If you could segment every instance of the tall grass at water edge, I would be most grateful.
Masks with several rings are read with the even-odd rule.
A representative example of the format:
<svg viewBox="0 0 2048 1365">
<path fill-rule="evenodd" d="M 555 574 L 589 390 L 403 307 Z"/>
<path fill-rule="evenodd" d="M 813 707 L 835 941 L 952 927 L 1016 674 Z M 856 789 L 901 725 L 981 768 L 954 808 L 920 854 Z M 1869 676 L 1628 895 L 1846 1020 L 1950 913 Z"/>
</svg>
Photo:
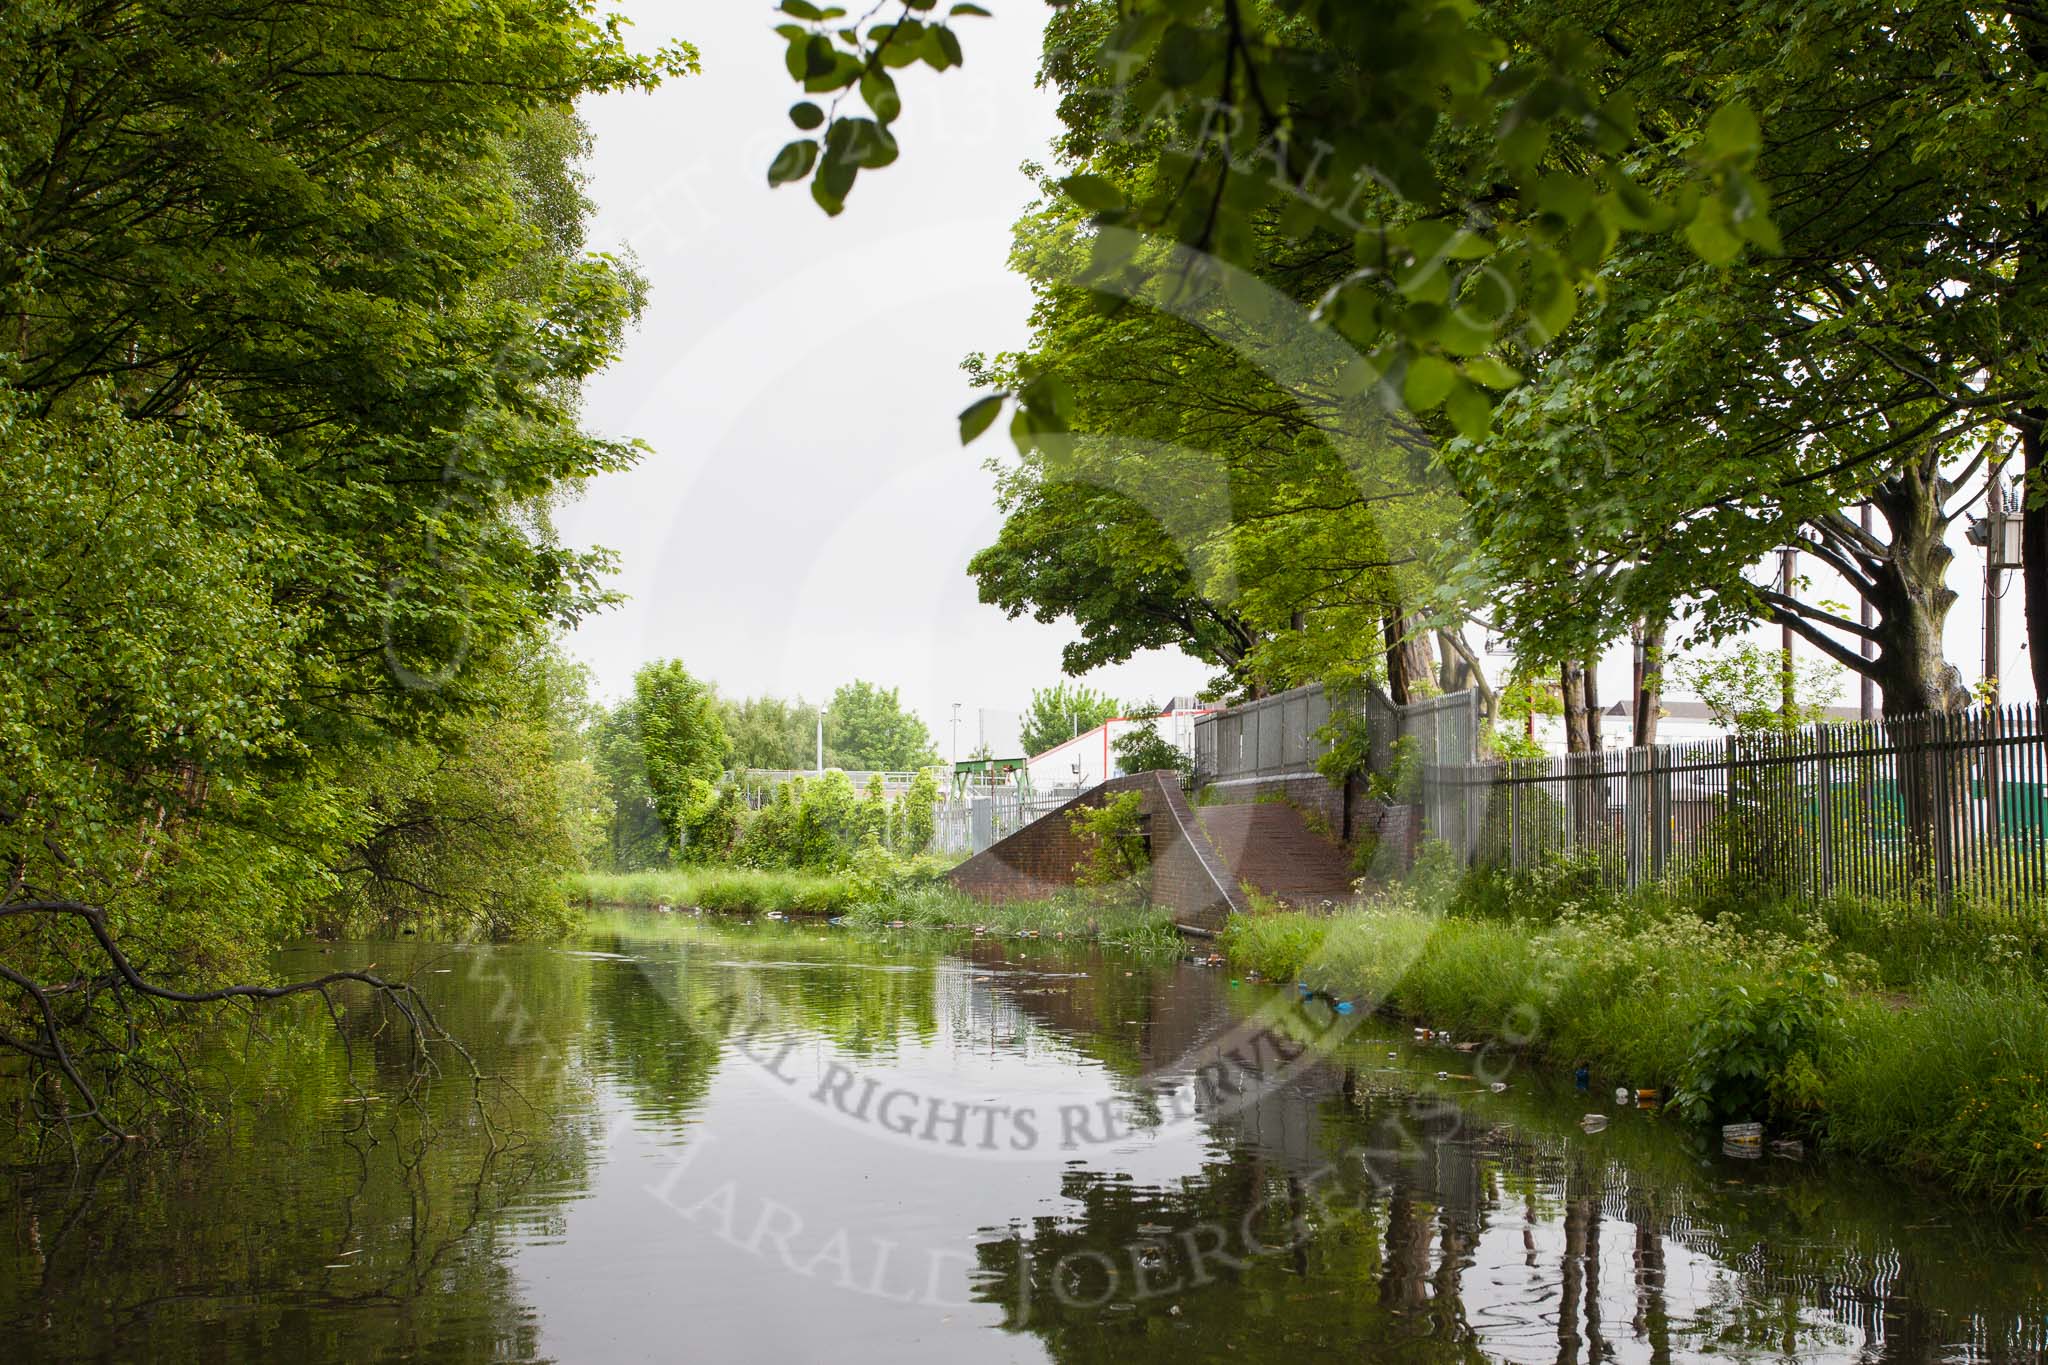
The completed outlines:
<svg viewBox="0 0 2048 1365">
<path fill-rule="evenodd" d="M 1817 910 L 1762 901 L 1695 907 L 1668 893 L 1556 895 L 1535 902 L 1528 890 L 1495 886 L 1456 890 L 1431 909 L 1412 888 L 1324 917 L 1289 912 L 1232 919 L 1222 941 L 1236 967 L 1385 1008 L 1469 1039 L 1503 1039 L 1598 1073 L 1600 1086 L 1720 1089 L 1752 1096 L 1759 1112 L 1721 1116 L 1768 1119 L 1775 1131 L 1937 1178 L 1966 1192 L 2048 1208 L 2048 1004 L 2039 925 L 1956 912 L 1932 926 L 1912 907 L 1839 904 Z M 1730 1017 L 1754 1020 L 1754 1036 L 1728 1037 Z"/>
<path fill-rule="evenodd" d="M 567 890 L 571 900 L 600 905 L 651 907 L 662 905 L 724 912 L 841 914 L 851 909 L 864 889 L 852 878 L 842 874 L 711 866 L 612 874 L 586 873 L 571 877 Z"/>
</svg>

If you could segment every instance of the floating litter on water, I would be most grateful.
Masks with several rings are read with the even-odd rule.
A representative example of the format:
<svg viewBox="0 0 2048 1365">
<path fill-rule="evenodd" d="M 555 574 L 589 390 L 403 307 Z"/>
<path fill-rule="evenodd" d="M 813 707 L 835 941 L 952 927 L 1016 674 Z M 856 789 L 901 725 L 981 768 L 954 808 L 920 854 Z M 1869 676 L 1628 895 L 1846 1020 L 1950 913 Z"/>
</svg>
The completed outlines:
<svg viewBox="0 0 2048 1365">
<path fill-rule="evenodd" d="M 1507 1086 L 1505 1082 L 1497 1081 L 1491 1084 L 1492 1093 L 1499 1094 L 1506 1092 Z"/>
<path fill-rule="evenodd" d="M 1348 1014 L 1353 1012 L 1354 1007 L 1351 1001 L 1345 1000 L 1341 1000 L 1336 1003 L 1335 1009 L 1338 1014 Z"/>
<path fill-rule="evenodd" d="M 1630 1091 L 1625 1087 L 1621 1087 L 1616 1089 L 1615 1096 L 1617 1104 L 1627 1104 L 1630 1099 Z"/>
<path fill-rule="evenodd" d="M 1581 1121 L 1581 1127 L 1588 1133 L 1598 1132 L 1608 1126 L 1608 1117 L 1603 1114 L 1594 1113 L 1585 1115 Z"/>
</svg>

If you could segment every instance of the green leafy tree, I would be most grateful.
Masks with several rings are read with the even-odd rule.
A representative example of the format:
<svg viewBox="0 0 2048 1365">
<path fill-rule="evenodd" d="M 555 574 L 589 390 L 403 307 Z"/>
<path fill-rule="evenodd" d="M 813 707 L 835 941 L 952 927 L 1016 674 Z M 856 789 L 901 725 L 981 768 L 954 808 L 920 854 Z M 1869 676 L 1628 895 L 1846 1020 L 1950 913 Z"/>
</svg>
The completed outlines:
<svg viewBox="0 0 2048 1365">
<path fill-rule="evenodd" d="M 1781 651 L 1746 641 L 1734 647 L 1698 655 L 1682 655 L 1668 667 L 1673 680 L 1701 699 L 1717 722 L 1743 734 L 1792 731 L 1821 719 L 1839 692 L 1841 669 L 1825 660 L 1806 658 L 1787 661 Z"/>
<path fill-rule="evenodd" d="M 917 856 L 928 849 L 936 833 L 936 808 L 939 798 L 939 788 L 933 769 L 927 767 L 920 769 L 905 793 L 898 798 L 897 809 L 900 813 L 900 828 L 895 848 L 905 856 Z"/>
<path fill-rule="evenodd" d="M 1045 620 L 1072 617 L 1082 635 L 1063 658 L 1069 672 L 1127 658 L 1142 648 L 1178 648 L 1218 669 L 1217 690 L 1250 694 L 1379 668 L 1382 618 L 1409 619 L 1413 603 L 1436 598 L 1431 566 L 1456 540 L 1461 507 L 1449 484 L 1416 456 L 1427 434 L 1400 428 L 1357 392 L 1355 353 L 1343 339 L 1305 324 L 1312 308 L 1352 273 L 1344 239 L 1267 223 L 1252 228 L 1253 274 L 1220 288 L 1179 267 L 1170 247 L 1144 244 L 1131 260 L 1148 272 L 1110 309 L 1090 286 L 1088 213 L 1048 187 L 1048 199 L 1020 221 L 1014 263 L 1032 278 L 1036 300 L 1030 349 L 995 363 L 969 358 L 975 381 L 1000 390 L 1056 385 L 1063 399 L 1058 439 L 1021 443 L 1015 464 L 993 461 L 1005 521 L 998 540 L 971 561 L 984 600 Z M 1074 32 L 1102 24 L 1102 7 L 1064 10 L 1048 32 L 1047 69 L 1064 94 L 1065 153 L 1101 181 L 1139 191 L 1159 172 L 1145 154 L 1152 142 L 1122 122 L 1113 74 L 1075 55 L 1093 49 Z"/>
<path fill-rule="evenodd" d="M 733 765 L 742 769 L 799 770 L 811 768 L 815 761 L 815 742 L 818 708 L 799 699 L 793 702 L 765 696 L 740 700 L 720 699 L 721 716 L 733 746 Z"/>
<path fill-rule="evenodd" d="M 1090 730 L 1120 713 L 1123 704 L 1107 694 L 1075 681 L 1062 680 L 1051 687 L 1034 689 L 1020 726 L 1020 744 L 1026 756 L 1040 754 L 1082 731 Z"/>
<path fill-rule="evenodd" d="M 844 770 L 831 769 L 818 777 L 802 780 L 789 850 L 790 866 L 807 869 L 826 870 L 844 867 L 860 844 L 864 821 L 859 794 Z"/>
<path fill-rule="evenodd" d="M 438 744 L 401 740 L 365 752 L 348 768 L 348 788 L 372 817 L 336 867 L 341 886 L 320 909 L 314 924 L 322 933 L 351 936 L 406 933 L 458 939 L 560 936 L 572 922 L 561 879 L 580 865 L 576 814 L 563 800 L 563 772 L 556 754 L 547 655 L 536 649 L 507 670 L 490 710 L 463 718 Z"/>
<path fill-rule="evenodd" d="M 723 779 L 731 752 L 712 685 L 691 675 L 679 660 L 665 660 L 643 666 L 635 676 L 633 705 L 638 745 L 654 807 L 674 849 L 688 859 L 711 858 L 725 846 L 719 836 L 728 832 L 722 808 Z"/>
<path fill-rule="evenodd" d="M 837 689 L 828 704 L 825 722 L 827 759 L 831 766 L 849 770 L 913 770 L 938 761 L 937 752 L 925 723 L 901 704 L 898 688 L 882 688 L 868 681 L 856 680 Z"/>
<path fill-rule="evenodd" d="M 1636 6 L 1595 54 L 1594 80 L 1630 94 L 1645 125 L 1729 135 L 1706 92 L 1738 85 L 1770 122 L 1747 171 L 1763 202 L 1799 207 L 1774 217 L 1768 252 L 1725 272 L 1701 269 L 1694 250 L 1649 238 L 1629 239 L 1606 265 L 1599 300 L 1565 333 L 1508 357 L 1534 377 L 1498 411 L 1494 436 L 1450 451 L 1509 631 L 1565 658 L 1691 602 L 1711 635 L 1737 632 L 1759 618 L 1787 626 L 1836 663 L 1875 681 L 1890 715 L 1952 708 L 1968 699 L 1941 646 L 1949 606 L 1947 525 L 1981 493 L 1984 468 L 2009 450 L 2029 459 L 2044 381 L 2030 341 L 2042 327 L 2039 263 L 2048 242 L 2036 204 L 2048 182 L 2037 158 L 2011 159 L 2048 121 L 2037 85 L 2048 64 L 2048 25 L 2019 7 L 1956 27 L 1953 10 L 1864 4 L 1803 8 L 1779 21 L 1742 6 Z M 1874 611 L 1874 627 L 1754 570 L 1787 544 L 1839 574 Z M 1535 34 L 1555 34 L 1612 12 L 1591 4 L 1502 6 L 1502 18 Z M 1644 184 L 1661 194 L 1691 174 L 1692 141 L 1669 140 L 1639 163 Z M 1702 224 L 1691 246 L 1718 259 L 1732 244 Z M 2030 632 L 2041 650 L 2034 584 L 2029 574 Z"/>
<path fill-rule="evenodd" d="M 0 307 L 10 321 L 0 365 L 0 477 L 17 533 L 0 592 L 0 849 L 10 870 L 0 923 L 0 1043 L 26 1061 L 27 1114 L 114 1126 L 119 1109 L 189 1101 L 169 989 L 191 997 L 274 979 L 270 950 L 289 935 L 339 920 L 505 934 L 558 926 L 554 873 L 567 863 L 555 722 L 531 687 L 546 632 L 603 604 L 605 555 L 564 547 L 548 521 L 551 502 L 582 478 L 631 463 L 637 448 L 577 428 L 578 388 L 613 356 L 644 292 L 621 262 L 586 252 L 575 101 L 584 93 L 644 86 L 693 62 L 686 48 L 636 57 L 613 24 L 559 0 L 273 7 L 147 1 L 121 6 L 10 6 L 0 11 Z M 52 998 L 40 983 L 105 982 Z"/>
<path fill-rule="evenodd" d="M 604 867 L 613 871 L 630 871 L 663 866 L 669 860 L 669 839 L 657 809 L 641 745 L 636 701 L 631 697 L 604 713 L 592 726 L 590 737 L 591 758 L 611 813 L 607 831 Z"/>
<path fill-rule="evenodd" d="M 1126 774 L 1156 771 L 1171 771 L 1178 775 L 1184 785 L 1192 783 L 1193 763 L 1190 755 L 1163 737 L 1154 725 L 1146 724 L 1129 730 L 1113 739 L 1111 746 L 1118 770 Z"/>
<path fill-rule="evenodd" d="M 1115 73 L 1112 121 L 1151 172 L 1135 183 L 1103 175 L 1073 141 L 1065 149 L 1080 164 L 1059 186 L 1065 198 L 1097 219 L 1090 264 L 1099 279 L 1126 271 L 1142 234 L 1187 244 L 1235 267 L 1256 262 L 1258 225 L 1279 221 L 1296 237 L 1322 230 L 1355 252 L 1360 269 L 1326 300 L 1330 322 L 1367 358 L 1368 378 L 1419 412 L 1442 408 L 1462 432 L 1484 430 L 1488 388 L 1507 381 L 1485 355 L 1499 336 L 1522 326 L 1553 336 L 1569 322 L 1579 295 L 1620 233 L 1681 229 L 1704 258 L 1730 261 L 1746 242 L 1775 247 L 1762 196 L 1745 171 L 1756 141 L 1756 121 L 1738 104 L 1715 116 L 1688 193 L 1661 201 L 1636 182 L 1632 156 L 1643 139 L 1630 101 L 1610 98 L 1584 74 L 1594 43 L 1530 42 L 1492 22 L 1488 7 L 1459 8 L 1425 0 L 1273 7 L 1232 0 L 1126 0 L 1061 7 L 1066 64 Z M 916 7 L 858 24 L 791 0 L 780 27 L 792 76 L 830 108 L 805 99 L 789 112 L 800 134 L 773 158 L 770 184 L 806 183 L 825 212 L 840 213 L 860 173 L 893 164 L 903 95 L 895 73 L 920 63 L 942 72 L 962 62 L 955 20 Z M 1022 375 L 1013 434 L 1028 443 L 1063 432 L 1071 393 L 1054 377 Z M 990 398 L 962 417 L 969 435 L 989 426 L 1003 404 Z M 1484 264 L 1490 283 L 1473 284 L 1463 262 Z M 1432 134 L 1461 154 L 1431 157 Z M 1453 280 L 1490 296 L 1461 298 Z"/>
</svg>

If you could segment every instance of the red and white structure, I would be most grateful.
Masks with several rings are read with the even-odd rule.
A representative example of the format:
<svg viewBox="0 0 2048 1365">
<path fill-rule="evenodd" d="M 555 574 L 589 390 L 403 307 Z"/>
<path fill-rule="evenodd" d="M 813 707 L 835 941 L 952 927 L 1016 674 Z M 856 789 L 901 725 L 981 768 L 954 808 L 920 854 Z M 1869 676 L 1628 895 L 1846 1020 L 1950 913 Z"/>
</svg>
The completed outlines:
<svg viewBox="0 0 2048 1365">
<path fill-rule="evenodd" d="M 1220 705 L 1200 703 L 1190 696 L 1176 697 L 1167 709 L 1151 718 L 1115 717 L 1027 760 L 1026 777 L 1034 790 L 1062 787 L 1090 788 L 1121 773 L 1114 748 L 1115 741 L 1131 731 L 1149 727 L 1184 753 L 1192 754 L 1196 717 L 1223 709 Z"/>
</svg>

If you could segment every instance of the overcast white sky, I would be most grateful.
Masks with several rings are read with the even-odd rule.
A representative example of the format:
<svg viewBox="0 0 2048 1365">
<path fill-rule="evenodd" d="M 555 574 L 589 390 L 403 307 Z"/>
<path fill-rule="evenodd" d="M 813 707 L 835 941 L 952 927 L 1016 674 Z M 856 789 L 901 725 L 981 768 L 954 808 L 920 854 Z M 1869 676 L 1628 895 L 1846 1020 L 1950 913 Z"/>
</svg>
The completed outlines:
<svg viewBox="0 0 2048 1365">
<path fill-rule="evenodd" d="M 629 603 L 584 626 L 570 642 L 610 695 L 623 692 L 640 662 L 673 655 L 729 693 L 819 697 L 856 675 L 900 687 L 948 751 L 950 703 L 963 703 L 962 752 L 971 747 L 975 708 L 1021 708 L 1031 688 L 1055 681 L 1071 627 L 1011 621 L 978 601 L 963 566 L 999 526 L 982 461 L 1001 447 L 999 433 L 963 450 L 954 419 L 973 396 L 958 366 L 967 351 L 1013 349 L 1025 339 L 1029 291 L 1006 267 L 1010 225 L 1034 193 L 1019 163 L 1044 159 L 1056 124 L 1050 97 L 1033 87 L 1044 9 L 1038 0 L 992 0 L 993 19 L 961 20 L 968 65 L 948 74 L 906 72 L 899 164 L 861 177 L 841 218 L 828 221 L 799 186 L 771 192 L 764 171 L 775 149 L 793 134 L 784 112 L 793 99 L 771 4 L 734 0 L 688 6 L 626 4 L 640 42 L 685 37 L 701 49 L 704 73 L 653 93 L 590 99 L 583 110 L 595 136 L 593 248 L 632 247 L 652 285 L 650 308 L 623 361 L 589 387 L 586 421 L 604 434 L 639 437 L 653 448 L 635 472 L 601 479 L 559 519 L 566 537 L 619 550 Z M 1198 689 L 1208 670 L 1176 653 L 1142 658 L 1089 679 L 1120 696 L 1160 697 Z"/>
<path fill-rule="evenodd" d="M 586 421 L 599 432 L 642 439 L 653 449 L 634 472 L 600 479 L 559 520 L 570 540 L 619 550 L 627 604 L 586 624 L 570 642 L 610 696 L 623 693 L 640 662 L 674 655 L 729 694 L 820 697 L 854 676 L 900 687 L 948 753 L 951 704 L 962 704 L 961 752 L 971 748 L 976 708 L 1021 708 L 1031 688 L 1055 681 L 1072 625 L 1012 621 L 978 601 L 963 566 L 999 526 L 982 460 L 1004 448 L 999 432 L 963 451 L 955 435 L 955 415 L 973 396 L 957 366 L 967 351 L 1013 349 L 1025 339 L 1029 289 L 1006 268 L 1010 224 L 1034 194 L 1019 163 L 1044 158 L 1056 125 L 1052 99 L 1033 83 L 1045 9 L 1039 0 L 985 0 L 995 18 L 962 21 L 968 65 L 955 73 L 906 72 L 899 164 L 861 177 L 841 218 L 826 219 L 801 187 L 769 191 L 764 168 L 791 131 L 784 112 L 795 97 L 766 0 L 719 0 L 687 7 L 629 0 L 640 42 L 685 38 L 701 49 L 704 72 L 655 92 L 591 99 L 583 110 L 595 136 L 593 248 L 631 247 L 653 287 L 648 312 L 623 361 L 589 387 Z M 1179 654 L 1160 653 L 1090 676 L 1118 697 L 1160 699 L 1199 688 L 1208 670 Z M 1973 680 L 1980 671 L 1981 559 L 1960 537 L 1949 584 L 1961 595 L 1948 628 L 1948 656 Z M 2017 589 L 2006 605 L 2005 699 L 2030 697 Z M 1625 644 L 1602 667 L 1602 696 L 1624 696 L 1628 665 Z M 1815 582 L 1817 596 L 1848 596 L 1832 583 Z M 1844 678 L 1839 701 L 1854 704 L 1854 679 Z"/>
</svg>

